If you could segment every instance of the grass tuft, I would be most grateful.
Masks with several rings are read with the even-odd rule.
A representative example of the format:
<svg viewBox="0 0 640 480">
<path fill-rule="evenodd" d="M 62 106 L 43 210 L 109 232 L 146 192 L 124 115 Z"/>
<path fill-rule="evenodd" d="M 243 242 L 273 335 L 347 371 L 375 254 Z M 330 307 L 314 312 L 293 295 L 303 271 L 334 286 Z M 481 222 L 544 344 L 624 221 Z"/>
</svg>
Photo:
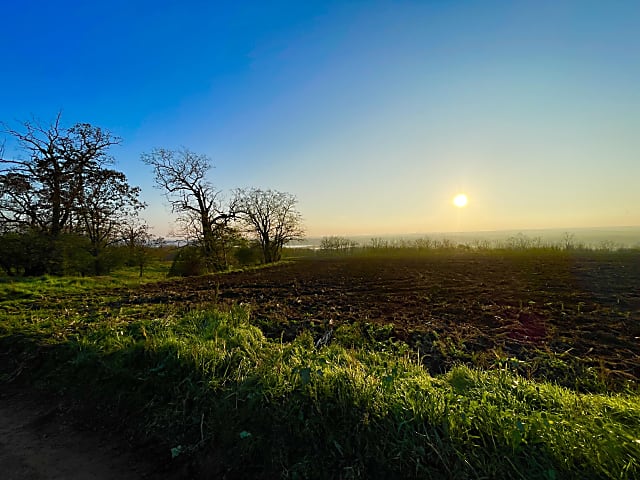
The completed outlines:
<svg viewBox="0 0 640 480">
<path fill-rule="evenodd" d="M 580 393 L 546 382 L 528 380 L 506 369 L 484 371 L 460 365 L 441 375 L 431 376 L 414 356 L 391 344 L 386 348 L 371 348 L 351 331 L 338 332 L 335 344 L 316 350 L 313 337 L 306 331 L 290 342 L 267 338 L 253 324 L 247 308 L 235 307 L 228 311 L 199 310 L 184 314 L 167 313 L 158 317 L 97 319 L 89 313 L 42 317 L 32 312 L 20 322 L 1 321 L 0 348 L 13 360 L 4 365 L 3 380 L 21 379 L 52 389 L 63 389 L 92 402 L 110 405 L 122 419 L 149 436 L 163 439 L 172 458 L 216 458 L 212 472 L 232 478 L 248 477 L 319 478 L 488 478 L 501 479 L 602 478 L 631 479 L 640 476 L 640 403 L 637 393 L 602 394 Z"/>
</svg>

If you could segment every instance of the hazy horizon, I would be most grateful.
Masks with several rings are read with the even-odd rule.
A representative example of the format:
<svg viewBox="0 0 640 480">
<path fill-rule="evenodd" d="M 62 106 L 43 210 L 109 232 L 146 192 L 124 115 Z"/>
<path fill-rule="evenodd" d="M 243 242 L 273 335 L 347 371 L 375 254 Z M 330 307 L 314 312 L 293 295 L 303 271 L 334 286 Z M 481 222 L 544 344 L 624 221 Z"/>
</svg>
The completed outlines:
<svg viewBox="0 0 640 480">
<path fill-rule="evenodd" d="M 374 238 L 381 238 L 387 240 L 412 240 L 421 238 L 446 239 L 462 243 L 471 242 L 475 240 L 503 241 L 513 236 L 522 235 L 530 239 L 540 238 L 543 242 L 556 243 L 564 241 L 566 233 L 570 235 L 571 241 L 577 244 L 582 243 L 588 246 L 595 247 L 607 242 L 616 247 L 635 247 L 640 246 L 640 226 L 618 226 L 614 227 L 590 227 L 547 229 L 516 229 L 481 231 L 452 232 L 408 232 L 393 234 L 376 232 L 352 235 L 348 234 L 342 235 L 327 234 L 323 235 L 307 236 L 296 243 L 301 244 L 318 245 L 324 237 L 338 236 L 353 240 L 364 245 Z"/>
<path fill-rule="evenodd" d="M 640 225 L 640 135 L 640 55 L 639 2 L 576 1 L 395 1 L 223 2 L 115 1 L 105 5 L 67 0 L 59 2 L 11 2 L 4 6 L 0 40 L 10 47 L 3 58 L 0 80 L 0 119 L 14 127 L 35 117 L 47 125 L 61 109 L 64 126 L 87 121 L 123 138 L 123 144 L 110 151 L 132 185 L 140 186 L 148 209 L 143 214 L 157 235 L 169 236 L 174 218 L 139 156 L 155 147 L 186 148 L 209 155 L 214 165 L 209 180 L 222 191 L 251 186 L 296 194 L 309 236 L 391 234 L 406 232 L 461 232 Z M 465 207 L 455 207 L 451 200 L 461 192 L 469 198 Z M 6 138 L 6 156 L 19 155 L 11 138 Z"/>
<path fill-rule="evenodd" d="M 374 232 L 355 233 L 343 232 L 328 232 L 311 235 L 307 234 L 306 237 L 319 238 L 333 236 L 341 236 L 349 238 L 353 237 L 374 236 L 378 235 L 395 237 L 423 235 L 451 235 L 462 234 L 466 235 L 479 234 L 490 234 L 538 232 L 579 232 L 583 231 L 596 232 L 636 232 L 640 233 L 640 225 L 619 225 L 601 226 L 566 227 L 524 228 L 512 228 L 489 230 L 458 230 L 436 231 L 424 231 Z"/>
</svg>

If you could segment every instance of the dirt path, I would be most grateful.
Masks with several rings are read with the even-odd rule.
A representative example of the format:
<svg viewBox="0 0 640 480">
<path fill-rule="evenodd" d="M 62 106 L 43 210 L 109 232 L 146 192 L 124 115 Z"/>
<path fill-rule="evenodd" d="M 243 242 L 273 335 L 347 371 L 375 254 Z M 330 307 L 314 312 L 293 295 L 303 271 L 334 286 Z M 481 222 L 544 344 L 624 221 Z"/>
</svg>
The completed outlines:
<svg viewBox="0 0 640 480">
<path fill-rule="evenodd" d="M 122 480 L 168 478 L 179 478 L 176 474 L 170 475 L 160 471 L 158 463 L 138 452 L 130 452 L 126 443 L 105 431 L 90 431 L 79 426 L 68 409 L 55 398 L 45 399 L 35 397 L 29 392 L 0 384 L 0 473 L 2 480 L 81 480 L 117 479 Z"/>
</svg>

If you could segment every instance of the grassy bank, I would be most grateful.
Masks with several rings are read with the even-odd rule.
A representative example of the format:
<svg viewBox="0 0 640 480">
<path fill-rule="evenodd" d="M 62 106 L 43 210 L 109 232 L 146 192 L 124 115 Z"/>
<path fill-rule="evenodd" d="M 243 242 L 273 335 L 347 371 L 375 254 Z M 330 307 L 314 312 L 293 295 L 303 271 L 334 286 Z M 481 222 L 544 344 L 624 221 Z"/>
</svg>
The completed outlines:
<svg viewBox="0 0 640 480">
<path fill-rule="evenodd" d="M 526 380 L 506 369 L 488 372 L 461 366 L 435 378 L 424 370 L 417 355 L 399 343 L 353 347 L 338 335 L 330 346 L 317 349 L 310 334 L 304 332 L 291 342 L 268 339 L 253 325 L 250 311 L 239 307 L 226 312 L 208 310 L 186 312 L 166 304 L 143 312 L 110 306 L 110 316 L 99 309 L 71 310 L 50 304 L 43 308 L 27 307 L 23 300 L 35 291 L 14 284 L 15 294 L 4 293 L 0 326 L 1 381 L 30 383 L 46 389 L 61 390 L 92 405 L 107 406 L 121 421 L 145 436 L 159 440 L 177 463 L 189 459 L 211 476 L 281 478 L 636 478 L 640 473 L 640 397 L 636 394 L 582 394 L 550 384 Z M 69 285 L 58 291 L 76 292 Z"/>
</svg>

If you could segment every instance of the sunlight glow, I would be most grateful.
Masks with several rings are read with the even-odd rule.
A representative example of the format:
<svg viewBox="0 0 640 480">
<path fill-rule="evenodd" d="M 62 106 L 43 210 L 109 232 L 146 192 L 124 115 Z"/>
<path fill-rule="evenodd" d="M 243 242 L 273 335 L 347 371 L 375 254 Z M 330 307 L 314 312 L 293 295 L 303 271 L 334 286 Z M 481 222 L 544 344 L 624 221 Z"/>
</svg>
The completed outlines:
<svg viewBox="0 0 640 480">
<path fill-rule="evenodd" d="M 453 203 L 456 207 L 461 208 L 466 206 L 468 202 L 468 198 L 465 194 L 459 193 L 461 194 L 456 195 L 453 200 Z"/>
</svg>

